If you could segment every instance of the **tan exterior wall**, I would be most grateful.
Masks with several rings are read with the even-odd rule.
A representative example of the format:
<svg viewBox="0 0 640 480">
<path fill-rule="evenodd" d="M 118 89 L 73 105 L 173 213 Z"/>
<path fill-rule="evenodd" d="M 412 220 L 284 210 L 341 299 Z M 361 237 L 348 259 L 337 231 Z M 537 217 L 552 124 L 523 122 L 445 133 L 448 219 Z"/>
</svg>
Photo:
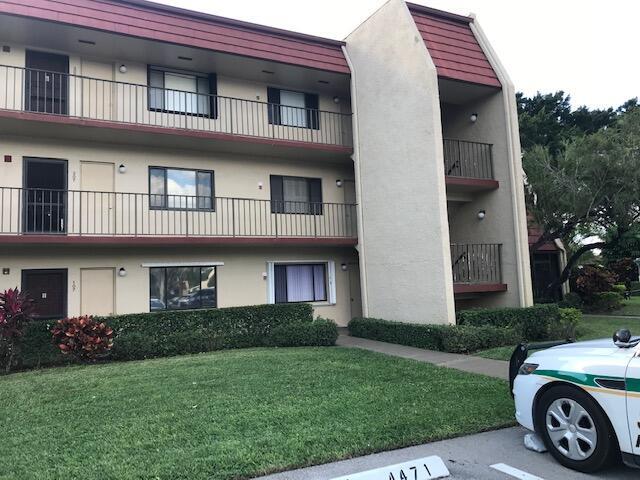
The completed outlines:
<svg viewBox="0 0 640 480">
<path fill-rule="evenodd" d="M 400 0 L 390 0 L 348 37 L 346 51 L 353 70 L 354 121 L 357 183 L 360 208 L 360 253 L 365 315 L 418 323 L 454 323 L 454 308 L 444 177 L 442 136 L 436 70 L 405 3 Z"/>
<path fill-rule="evenodd" d="M 342 271 L 340 265 L 358 262 L 353 249 L 319 248 L 219 248 L 153 248 L 99 249 L 84 247 L 62 248 L 42 249 L 14 248 L 10 253 L 3 251 L 0 255 L 0 269 L 10 268 L 10 275 L 0 275 L 0 290 L 21 286 L 21 269 L 68 269 L 68 315 L 79 315 L 81 307 L 81 269 L 96 268 L 113 268 L 117 274 L 120 268 L 126 268 L 126 277 L 115 276 L 115 314 L 149 312 L 149 271 L 141 264 L 154 263 L 170 263 L 174 265 L 184 262 L 224 262 L 217 270 L 218 307 L 227 307 L 268 303 L 267 290 L 267 280 L 263 277 L 269 261 L 335 261 L 336 303 L 320 302 L 314 304 L 314 315 L 333 319 L 340 325 L 345 326 L 351 318 L 349 271 Z M 104 308 L 102 303 L 96 307 Z"/>
<path fill-rule="evenodd" d="M 82 57 L 72 53 L 51 51 L 69 56 L 69 115 L 83 118 L 216 132 L 333 144 L 346 145 L 351 143 L 351 127 L 349 117 L 342 117 L 334 114 L 351 112 L 349 102 L 342 99 L 340 103 L 335 103 L 331 95 L 319 94 L 319 129 L 289 127 L 281 125 L 270 125 L 268 121 L 267 86 L 286 89 L 287 85 L 274 85 L 218 75 L 217 80 L 218 118 L 206 118 L 195 115 L 180 115 L 151 111 L 148 107 L 148 72 L 146 64 L 104 58 Z M 23 110 L 24 71 L 16 67 L 25 67 L 25 52 L 29 47 L 8 43 L 12 52 L 0 54 L 0 80 L 4 85 L 0 92 L 0 109 Z M 121 74 L 119 67 L 126 64 L 126 72 Z M 168 68 L 182 69 L 167 64 Z M 317 93 L 311 90 L 306 93 Z"/>
<path fill-rule="evenodd" d="M 233 234 L 230 218 L 232 208 L 237 219 L 234 233 L 242 235 L 268 234 L 310 236 L 326 234 L 330 236 L 356 236 L 355 207 L 344 206 L 346 189 L 337 186 L 336 180 L 354 180 L 352 165 L 294 159 L 285 160 L 269 157 L 255 157 L 225 153 L 159 149 L 145 147 L 14 137 L 2 137 L 0 154 L 12 156 L 12 163 L 0 163 L 0 187 L 23 187 L 23 157 L 38 157 L 64 159 L 68 164 L 68 190 L 83 190 L 82 165 L 87 162 L 98 162 L 113 165 L 113 191 L 146 195 L 113 195 L 69 193 L 67 203 L 70 214 L 67 220 L 69 234 L 160 234 L 167 235 L 188 233 L 196 235 Z M 217 212 L 161 211 L 149 210 L 149 166 L 213 170 Z M 323 202 L 333 205 L 325 205 L 321 215 L 270 215 L 270 175 L 278 175 L 322 178 Z M 16 208 L 21 199 L 19 190 L 0 189 L 0 232 L 13 233 L 19 229 L 19 214 Z M 236 201 L 224 199 L 227 197 L 259 200 Z M 125 165 L 126 173 L 119 173 L 118 165 Z"/>
</svg>

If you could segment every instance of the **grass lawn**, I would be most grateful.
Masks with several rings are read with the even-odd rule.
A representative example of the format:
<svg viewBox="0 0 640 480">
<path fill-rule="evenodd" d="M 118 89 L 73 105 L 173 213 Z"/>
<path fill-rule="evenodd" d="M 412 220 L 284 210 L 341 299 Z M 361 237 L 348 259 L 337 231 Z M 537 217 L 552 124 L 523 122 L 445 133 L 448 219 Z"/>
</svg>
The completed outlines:
<svg viewBox="0 0 640 480">
<path fill-rule="evenodd" d="M 634 296 L 629 299 L 624 301 L 624 305 L 622 309 L 614 312 L 611 314 L 613 315 L 640 316 L 640 296 Z"/>
<path fill-rule="evenodd" d="M 586 340 L 602 338 L 611 338 L 614 332 L 618 329 L 624 327 L 629 328 L 633 334 L 640 335 L 640 319 L 636 319 L 627 317 L 610 315 L 583 315 L 582 325 L 579 332 L 578 340 Z M 475 355 L 487 358 L 502 360 L 509 360 L 516 346 L 508 346 L 506 347 L 499 347 L 475 353 Z"/>
<path fill-rule="evenodd" d="M 506 382 L 370 352 L 338 348 L 264 349 L 239 350 L 127 363 L 68 367 L 19 373 L 0 378 L 0 431 L 2 435 L 2 457 L 0 478 L 13 480 L 66 478 L 101 479 L 237 479 L 510 425 L 513 421 L 513 407 Z"/>
</svg>

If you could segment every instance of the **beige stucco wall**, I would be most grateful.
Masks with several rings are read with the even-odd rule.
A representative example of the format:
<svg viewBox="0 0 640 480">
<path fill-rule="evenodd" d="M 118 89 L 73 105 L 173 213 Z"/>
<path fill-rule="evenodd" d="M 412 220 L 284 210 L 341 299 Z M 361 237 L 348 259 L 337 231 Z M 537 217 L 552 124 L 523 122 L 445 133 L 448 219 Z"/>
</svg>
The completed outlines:
<svg viewBox="0 0 640 480">
<path fill-rule="evenodd" d="M 121 268 L 126 268 L 126 277 L 115 276 L 115 297 L 116 313 L 149 312 L 149 269 L 142 267 L 142 263 L 221 262 L 225 263 L 217 269 L 218 307 L 227 307 L 268 303 L 267 296 L 267 280 L 263 278 L 269 261 L 333 261 L 336 265 L 336 305 L 321 302 L 314 304 L 314 315 L 333 319 L 340 325 L 346 325 L 351 317 L 349 282 L 349 271 L 343 271 L 340 264 L 358 262 L 353 248 L 270 248 L 256 247 L 224 248 L 220 247 L 202 248 L 189 246 L 184 248 L 125 248 L 115 249 L 84 247 L 43 249 L 25 248 L 14 248 L 10 251 L 4 250 L 0 253 L 0 269 L 10 268 L 10 275 L 0 275 L 0 290 L 21 286 L 21 269 L 43 269 L 68 268 L 68 315 L 80 314 L 80 268 L 114 268 L 116 272 Z"/>
<path fill-rule="evenodd" d="M 23 157 L 42 157 L 68 160 L 68 189 L 72 191 L 82 190 L 81 162 L 103 162 L 113 164 L 113 192 L 148 194 L 149 190 L 149 166 L 213 170 L 217 212 L 150 211 L 148 195 L 87 195 L 69 192 L 67 203 L 70 213 L 67 223 L 69 233 L 122 234 L 232 234 L 230 220 L 233 208 L 237 220 L 235 224 L 236 234 L 275 234 L 276 230 L 282 235 L 293 234 L 311 236 L 324 233 L 333 236 L 356 236 L 355 206 L 344 206 L 346 189 L 337 186 L 336 180 L 354 180 L 352 165 L 300 159 L 284 159 L 226 153 L 160 149 L 134 146 L 63 141 L 49 139 L 1 136 L 0 154 L 12 156 L 12 163 L 0 162 L 0 187 L 23 187 Z M 323 201 L 332 205 L 325 205 L 322 215 L 278 215 L 277 220 L 270 212 L 270 175 L 282 175 L 321 178 Z M 11 233 L 19 228 L 19 212 L 16 208 L 21 199 L 19 190 L 12 190 L 0 189 L 0 232 Z M 261 201 L 232 201 L 220 197 L 256 199 Z M 121 164 L 126 166 L 126 174 L 119 173 L 118 168 Z M 105 223 L 106 215 L 110 215 L 110 221 Z M 99 219 L 97 226 L 93 218 Z M 98 213 L 93 213 L 96 206 Z"/>
<path fill-rule="evenodd" d="M 477 306 L 520 306 L 520 297 L 518 275 L 518 260 L 516 256 L 515 221 L 512 198 L 515 194 L 510 181 L 510 160 L 507 150 L 507 136 L 503 103 L 503 92 L 499 91 L 487 97 L 461 105 L 445 104 L 442 109 L 444 137 L 463 140 L 488 143 L 492 144 L 493 165 L 494 179 L 499 182 L 499 189 L 473 195 L 471 202 L 459 203 L 455 210 L 450 210 L 449 222 L 451 243 L 478 243 L 501 244 L 502 281 L 508 285 L 507 292 L 496 294 L 477 296 Z M 478 120 L 474 123 L 469 121 L 470 113 L 478 113 Z M 481 210 L 486 211 L 486 217 L 482 220 L 478 220 L 477 214 Z"/>
<path fill-rule="evenodd" d="M 359 216 L 361 224 L 360 249 L 365 315 L 418 323 L 447 323 L 455 321 L 444 176 L 442 138 L 436 69 L 404 2 L 400 0 L 390 0 L 346 38 L 346 52 L 352 66 L 356 172 L 360 207 Z"/>
</svg>

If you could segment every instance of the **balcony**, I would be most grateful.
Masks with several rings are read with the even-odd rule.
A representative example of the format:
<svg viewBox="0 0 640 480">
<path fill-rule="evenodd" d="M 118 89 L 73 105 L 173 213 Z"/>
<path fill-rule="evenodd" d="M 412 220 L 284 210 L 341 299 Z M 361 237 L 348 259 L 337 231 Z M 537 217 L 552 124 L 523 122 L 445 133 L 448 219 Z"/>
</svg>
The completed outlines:
<svg viewBox="0 0 640 480">
<path fill-rule="evenodd" d="M 501 244 L 453 244 L 450 245 L 454 290 L 454 294 L 463 294 L 506 291 L 507 285 L 503 283 L 501 265 Z"/>
<path fill-rule="evenodd" d="M 498 188 L 498 182 L 494 179 L 493 166 L 492 145 L 484 143 L 445 138 L 443 141 L 444 145 L 445 179 L 448 192 L 465 193 L 492 190 Z"/>
<path fill-rule="evenodd" d="M 352 150 L 351 115 L 314 109 L 294 107 L 251 100 L 160 88 L 139 84 L 120 82 L 47 71 L 0 65 L 0 118 L 41 122 L 40 131 L 54 136 L 67 135 L 73 138 L 79 136 L 78 130 L 59 128 L 63 124 L 81 125 L 93 130 L 88 138 L 121 142 L 132 136 L 155 135 L 153 144 L 164 141 L 166 145 L 175 146 L 181 137 L 188 137 L 180 144 L 192 149 L 194 141 L 217 141 L 217 148 L 238 149 L 239 142 L 254 145 L 252 153 L 273 147 L 281 147 L 285 149 L 305 148 L 294 153 L 319 151 L 328 154 L 350 154 Z M 5 120 L 0 127 L 11 127 Z M 167 133 L 176 135 L 167 140 Z"/>
<path fill-rule="evenodd" d="M 159 195 L 143 193 L 133 193 L 31 189 L 0 187 L 0 244 L 140 244 L 144 245 L 225 244 L 341 245 L 352 246 L 357 243 L 356 206 L 352 204 L 295 202 L 223 197 L 201 197 L 182 195 Z"/>
</svg>

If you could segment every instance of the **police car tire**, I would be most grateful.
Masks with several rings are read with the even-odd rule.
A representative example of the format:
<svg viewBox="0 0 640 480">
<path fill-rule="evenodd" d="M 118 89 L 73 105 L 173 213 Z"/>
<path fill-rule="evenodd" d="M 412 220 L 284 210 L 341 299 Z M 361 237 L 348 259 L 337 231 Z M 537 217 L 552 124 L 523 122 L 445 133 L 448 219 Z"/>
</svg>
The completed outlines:
<svg viewBox="0 0 640 480">
<path fill-rule="evenodd" d="M 563 385 L 548 389 L 538 400 L 535 415 L 536 431 L 540 434 L 548 450 L 557 461 L 568 468 L 586 473 L 596 472 L 608 466 L 618 454 L 618 442 L 609 420 L 599 405 L 588 394 L 577 388 Z M 570 399 L 580 404 L 592 418 L 595 425 L 598 438 L 594 453 L 586 459 L 581 461 L 572 460 L 563 455 L 551 441 L 545 425 L 545 419 L 547 410 L 554 401 L 562 398 Z"/>
</svg>

